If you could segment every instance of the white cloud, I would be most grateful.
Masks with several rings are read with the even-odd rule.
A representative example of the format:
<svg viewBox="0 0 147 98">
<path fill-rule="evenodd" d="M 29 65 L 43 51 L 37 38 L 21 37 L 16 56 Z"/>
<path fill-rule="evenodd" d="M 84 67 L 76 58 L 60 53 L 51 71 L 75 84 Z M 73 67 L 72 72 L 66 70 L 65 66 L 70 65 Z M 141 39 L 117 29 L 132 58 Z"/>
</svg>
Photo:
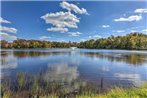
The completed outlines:
<svg viewBox="0 0 147 98">
<path fill-rule="evenodd" d="M 17 29 L 9 27 L 1 26 L 0 27 L 0 31 L 8 32 L 12 33 L 16 33 L 17 31 Z"/>
<path fill-rule="evenodd" d="M 63 8 L 68 10 L 69 11 L 74 11 L 75 13 L 82 14 L 88 14 L 86 9 L 82 8 L 80 9 L 77 5 L 68 3 L 68 2 L 63 1 L 63 2 L 60 3 L 60 6 Z"/>
<path fill-rule="evenodd" d="M 101 36 L 99 35 L 95 35 L 92 37 L 97 38 L 101 38 Z"/>
<path fill-rule="evenodd" d="M 115 30 L 113 32 L 121 33 L 126 31 L 124 30 Z"/>
<path fill-rule="evenodd" d="M 5 40 L 12 41 L 17 39 L 17 37 L 15 36 L 10 35 L 4 32 L 0 32 L 1 40 Z"/>
<path fill-rule="evenodd" d="M 139 32 L 135 30 L 134 30 L 130 30 L 130 32 Z"/>
<path fill-rule="evenodd" d="M 80 39 L 80 41 L 86 41 L 88 39 Z"/>
<path fill-rule="evenodd" d="M 116 19 L 113 20 L 117 22 L 122 21 L 126 21 L 130 22 L 134 21 L 138 21 L 142 19 L 142 16 L 140 15 L 134 15 L 130 16 L 126 18 L 123 17 Z"/>
<path fill-rule="evenodd" d="M 147 32 L 147 29 L 145 29 L 141 31 L 146 32 Z"/>
<path fill-rule="evenodd" d="M 140 13 L 138 14 L 147 13 L 147 9 L 140 8 L 138 9 L 137 9 L 133 12 L 136 13 Z"/>
<path fill-rule="evenodd" d="M 50 27 L 52 28 L 48 28 L 47 31 L 60 32 L 68 32 L 68 28 L 58 27 Z"/>
<path fill-rule="evenodd" d="M 89 36 L 89 38 L 92 38 L 92 36 Z"/>
<path fill-rule="evenodd" d="M 109 28 L 111 26 L 109 25 L 102 25 L 102 28 Z"/>
<path fill-rule="evenodd" d="M 11 27 L 1 26 L 0 27 L 0 35 L 1 39 L 0 37 L 1 40 L 5 40 L 10 41 L 17 40 L 17 37 L 12 35 L 6 34 L 8 33 L 12 33 L 16 34 L 17 30 L 17 29 Z M 0 18 L 0 23 L 12 23 L 10 21 L 6 20 L 1 17 Z"/>
<path fill-rule="evenodd" d="M 126 29 L 128 30 L 137 29 L 145 27 L 143 26 L 136 26 L 138 27 L 133 27 Z"/>
<path fill-rule="evenodd" d="M 78 25 L 77 25 L 80 21 L 80 20 L 76 15 L 72 13 L 72 11 L 79 14 L 88 14 L 86 9 L 82 8 L 79 8 L 77 5 L 73 4 L 72 4 L 64 1 L 60 3 L 60 5 L 63 9 L 67 9 L 69 11 L 67 12 L 60 11 L 58 12 L 52 13 L 48 13 L 40 17 L 44 20 L 45 20 L 46 24 L 51 24 L 52 26 L 52 27 L 47 29 L 47 31 L 59 32 L 64 33 L 66 32 L 67 33 L 71 35 L 72 36 L 78 36 L 80 35 L 79 32 L 68 32 L 69 30 L 69 28 L 78 28 Z"/>
<path fill-rule="evenodd" d="M 101 38 L 101 36 L 99 35 L 92 35 L 94 36 L 89 36 L 90 39 Z"/>
<path fill-rule="evenodd" d="M 68 31 L 67 28 L 78 28 L 77 23 L 79 23 L 79 19 L 73 14 L 69 12 L 64 12 L 60 11 L 62 12 L 50 13 L 45 14 L 47 15 L 41 16 L 42 20 L 43 18 L 47 24 L 51 24 L 56 27 L 54 28 L 47 29 L 53 31 L 57 31 L 57 27 L 58 29 L 58 30 L 62 28 L 62 31 Z"/>
<path fill-rule="evenodd" d="M 77 24 L 79 21 L 79 19 L 73 14 L 69 12 L 64 12 L 60 11 L 62 12 L 50 13 L 45 14 L 47 15 L 41 16 L 42 20 L 43 18 L 47 24 L 49 23 L 53 25 L 53 26 L 60 27 L 66 27 L 73 28 L 77 28 Z"/>
<path fill-rule="evenodd" d="M 0 23 L 12 23 L 10 21 L 6 20 L 1 17 L 0 18 Z"/>
<path fill-rule="evenodd" d="M 69 32 L 67 33 L 71 35 L 69 36 L 78 36 L 83 33 L 77 32 Z"/>
<path fill-rule="evenodd" d="M 42 36 L 38 39 L 42 40 L 46 40 L 52 38 L 49 36 Z"/>
</svg>

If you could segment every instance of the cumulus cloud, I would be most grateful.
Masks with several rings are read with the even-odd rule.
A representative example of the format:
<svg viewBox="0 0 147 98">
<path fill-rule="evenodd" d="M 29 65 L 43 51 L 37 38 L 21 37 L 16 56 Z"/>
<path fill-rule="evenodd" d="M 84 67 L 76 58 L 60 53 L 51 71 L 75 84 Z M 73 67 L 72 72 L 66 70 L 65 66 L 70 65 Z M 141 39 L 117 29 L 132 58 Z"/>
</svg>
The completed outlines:
<svg viewBox="0 0 147 98">
<path fill-rule="evenodd" d="M 147 9 L 140 8 L 138 9 L 137 9 L 133 12 L 136 13 L 140 13 L 138 14 L 147 13 Z"/>
<path fill-rule="evenodd" d="M 109 25 L 102 25 L 102 28 L 109 28 L 111 26 Z"/>
<path fill-rule="evenodd" d="M 52 28 L 48 28 L 47 31 L 60 32 L 68 32 L 68 28 L 58 27 L 50 27 Z"/>
<path fill-rule="evenodd" d="M 77 32 L 69 32 L 67 33 L 71 35 L 69 36 L 78 36 L 83 33 Z"/>
<path fill-rule="evenodd" d="M 72 4 L 64 1 L 60 3 L 60 6 L 63 8 L 69 10 L 67 11 L 72 11 L 79 14 L 88 14 L 87 10 L 83 8 L 80 9 L 77 5 L 73 4 Z"/>
<path fill-rule="evenodd" d="M 53 26 L 60 27 L 64 27 L 77 28 L 77 24 L 75 24 L 79 22 L 79 19 L 73 14 L 69 12 L 64 12 L 60 11 L 62 12 L 50 13 L 45 14 L 47 15 L 41 16 L 41 18 L 45 20 L 46 23 L 49 23 L 53 25 Z"/>
<path fill-rule="evenodd" d="M 66 31 L 67 33 L 68 29 L 66 28 L 77 28 L 77 26 L 78 28 L 77 23 L 79 23 L 79 19 L 73 14 L 70 12 L 64 12 L 60 11 L 62 12 L 50 13 L 45 14 L 47 15 L 41 16 L 42 20 L 43 18 L 47 24 L 51 24 L 56 27 L 50 28 L 47 30 L 52 31 L 59 31 L 63 32 L 64 31 L 65 32 Z"/>
<path fill-rule="evenodd" d="M 0 31 L 8 32 L 12 33 L 16 33 L 17 31 L 17 29 L 10 27 L 0 26 Z"/>
<path fill-rule="evenodd" d="M 64 1 L 60 3 L 60 6 L 64 9 L 68 10 L 68 12 L 59 11 L 59 12 L 52 13 L 48 13 L 40 17 L 44 20 L 45 20 L 46 24 L 51 24 L 52 26 L 52 27 L 47 29 L 47 31 L 51 31 L 55 32 L 66 33 L 64 32 L 68 33 L 69 29 L 72 28 L 78 28 L 78 25 L 77 25 L 80 21 L 80 19 L 74 14 L 72 12 L 79 14 L 88 14 L 87 10 L 83 8 L 79 8 L 77 5 L 73 4 L 72 4 Z M 77 36 L 80 35 L 76 32 L 75 34 L 75 32 L 71 33 L 70 31 L 72 37 L 73 36 Z"/>
<path fill-rule="evenodd" d="M 52 38 L 49 36 L 42 36 L 38 39 L 42 40 L 46 40 Z"/>
<path fill-rule="evenodd" d="M 0 23 L 12 23 L 10 21 L 6 20 L 1 17 L 0 18 Z"/>
<path fill-rule="evenodd" d="M 142 17 L 141 15 L 134 15 L 130 16 L 126 18 L 123 17 L 116 19 L 113 20 L 117 22 L 122 21 L 126 21 L 130 22 L 135 21 L 139 21 L 143 18 Z"/>
<path fill-rule="evenodd" d="M 10 35 L 4 32 L 0 32 L 1 40 L 5 40 L 12 41 L 17 39 L 17 37 L 12 35 Z"/>
<path fill-rule="evenodd" d="M 11 33 L 16 34 L 17 30 L 17 29 L 11 27 L 1 26 L 0 27 L 0 38 L 1 36 L 0 40 L 3 40 L 12 41 L 17 39 L 17 37 L 6 33 Z M 0 18 L 0 23 L 8 23 L 6 24 L 11 23 L 10 21 L 6 20 L 1 17 Z"/>
</svg>

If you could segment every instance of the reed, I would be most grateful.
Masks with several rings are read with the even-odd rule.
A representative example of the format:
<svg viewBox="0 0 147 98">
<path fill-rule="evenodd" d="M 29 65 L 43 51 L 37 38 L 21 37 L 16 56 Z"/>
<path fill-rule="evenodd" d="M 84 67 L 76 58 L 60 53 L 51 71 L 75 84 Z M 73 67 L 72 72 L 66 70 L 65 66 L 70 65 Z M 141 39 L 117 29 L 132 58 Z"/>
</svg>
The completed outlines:
<svg viewBox="0 0 147 98">
<path fill-rule="evenodd" d="M 91 84 L 85 83 L 81 82 L 83 81 L 78 81 L 78 83 L 71 83 L 70 86 L 74 88 L 72 89 L 68 88 L 66 83 L 59 83 L 55 81 L 50 82 L 43 78 L 42 74 L 39 74 L 35 76 L 29 75 L 24 74 L 26 73 L 18 73 L 16 77 L 16 79 L 15 83 L 10 83 L 13 81 L 11 80 L 4 80 L 1 85 L 1 97 L 4 98 L 147 98 L 147 83 L 137 88 L 134 87 L 125 89 L 124 88 L 116 87 L 106 92 L 100 93 L 102 92 L 98 92 L 99 89 L 95 88 L 95 86 Z"/>
</svg>

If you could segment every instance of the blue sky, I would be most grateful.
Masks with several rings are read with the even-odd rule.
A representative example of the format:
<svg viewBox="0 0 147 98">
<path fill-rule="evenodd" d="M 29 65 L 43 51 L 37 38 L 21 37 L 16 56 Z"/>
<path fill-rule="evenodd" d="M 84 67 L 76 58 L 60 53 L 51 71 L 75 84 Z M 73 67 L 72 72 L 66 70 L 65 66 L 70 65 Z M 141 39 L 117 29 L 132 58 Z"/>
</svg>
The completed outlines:
<svg viewBox="0 0 147 98">
<path fill-rule="evenodd" d="M 10 2 L 6 1 L 2 1 L 1 4 L 1 17 L 0 21 L 2 25 L 0 29 L 1 29 L 1 39 L 5 39 L 11 41 L 17 39 L 15 38 L 30 39 L 44 40 L 55 41 L 74 41 L 78 42 L 90 39 L 96 39 L 98 38 L 107 37 L 111 35 L 117 36 L 118 35 L 125 35 L 131 32 L 135 32 L 136 31 L 141 32 L 147 34 L 147 24 L 146 26 L 147 18 L 147 2 L 139 2 L 135 1 L 133 2 L 125 1 L 121 2 L 113 1 L 104 1 L 106 2 L 98 1 L 74 1 L 70 2 L 54 1 L 25 1 L 21 2 L 15 1 Z"/>
</svg>

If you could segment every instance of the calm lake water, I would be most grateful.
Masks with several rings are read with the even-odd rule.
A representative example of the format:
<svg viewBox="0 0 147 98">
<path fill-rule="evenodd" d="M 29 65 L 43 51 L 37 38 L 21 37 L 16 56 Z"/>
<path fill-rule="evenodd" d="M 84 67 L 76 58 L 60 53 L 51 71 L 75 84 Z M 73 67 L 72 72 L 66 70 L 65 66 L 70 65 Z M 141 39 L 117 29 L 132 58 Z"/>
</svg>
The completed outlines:
<svg viewBox="0 0 147 98">
<path fill-rule="evenodd" d="M 68 49 L 23 49 L 19 50 L 15 49 L 11 50 L 1 50 L 1 80 L 3 81 L 4 79 L 9 78 L 13 79 L 19 71 L 20 72 L 24 72 L 28 74 L 34 74 L 34 75 L 41 71 L 43 72 L 43 76 L 50 81 L 63 82 L 63 81 L 70 84 L 70 83 L 74 81 L 79 80 L 100 86 L 103 88 L 108 88 L 114 86 L 121 86 L 125 87 L 134 86 L 138 86 L 142 84 L 143 82 L 147 81 L 147 51 L 138 51 L 116 50 L 107 50 L 85 49 L 78 49 L 74 50 Z"/>
</svg>

